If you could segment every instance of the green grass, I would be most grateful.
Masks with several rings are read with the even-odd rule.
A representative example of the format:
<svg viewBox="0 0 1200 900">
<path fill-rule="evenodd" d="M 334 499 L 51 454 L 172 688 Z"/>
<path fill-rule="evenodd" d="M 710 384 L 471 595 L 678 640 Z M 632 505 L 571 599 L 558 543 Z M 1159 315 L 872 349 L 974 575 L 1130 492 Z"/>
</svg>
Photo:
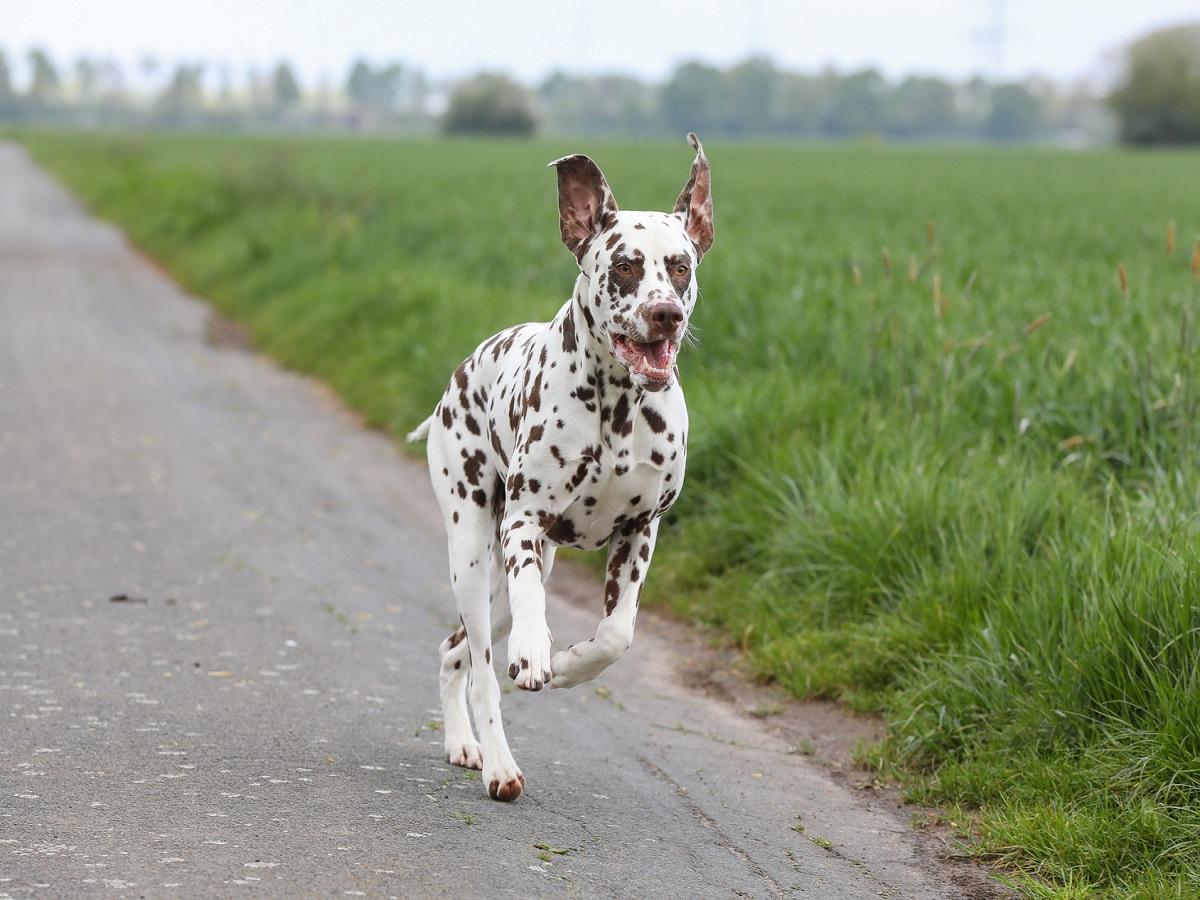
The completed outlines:
<svg viewBox="0 0 1200 900">
<path fill-rule="evenodd" d="M 746 647 L 755 671 L 801 696 L 832 697 L 885 716 L 889 732 L 876 763 L 906 777 L 914 795 L 956 808 L 972 822 L 979 852 L 1008 863 L 1036 896 L 1194 897 L 1200 894 L 1200 561 L 1195 317 L 1200 291 L 1188 264 L 1200 229 L 1200 155 L 725 146 L 711 145 L 718 242 L 700 270 L 699 345 L 680 361 L 693 422 L 687 487 L 660 545 L 647 599 L 721 629 Z M 691 162 L 684 142 L 667 146 L 25 135 L 35 155 L 196 291 L 247 324 L 259 346 L 289 365 L 325 378 L 376 425 L 401 434 L 429 413 L 453 367 L 483 338 L 510 322 L 547 318 L 569 294 L 574 262 L 558 242 L 553 179 L 543 163 L 573 149 L 592 152 L 626 208 L 664 208 L 675 198 Z M 1166 254 L 1167 220 L 1176 219 L 1180 247 Z"/>
</svg>

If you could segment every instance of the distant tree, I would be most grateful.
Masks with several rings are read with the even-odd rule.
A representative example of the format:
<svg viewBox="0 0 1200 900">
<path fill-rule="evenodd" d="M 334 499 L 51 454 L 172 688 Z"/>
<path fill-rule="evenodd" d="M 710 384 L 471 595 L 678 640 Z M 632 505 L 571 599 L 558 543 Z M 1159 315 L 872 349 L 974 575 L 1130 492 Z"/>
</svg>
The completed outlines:
<svg viewBox="0 0 1200 900">
<path fill-rule="evenodd" d="M 96 85 L 97 101 L 103 112 L 113 112 L 127 107 L 129 100 L 127 93 L 124 75 L 120 65 L 112 59 L 104 59 L 96 63 Z"/>
<path fill-rule="evenodd" d="M 16 95 L 12 84 L 10 71 L 6 55 L 0 49 L 0 114 L 13 110 L 16 105 Z"/>
<path fill-rule="evenodd" d="M 58 98 L 61 87 L 61 79 L 53 63 L 45 52 L 36 48 L 29 52 L 29 61 L 31 72 L 29 95 L 34 104 L 41 106 L 51 103 Z"/>
<path fill-rule="evenodd" d="M 837 79 L 834 83 L 829 103 L 823 118 L 824 130 L 832 136 L 844 137 L 881 132 L 884 124 L 884 101 L 886 84 L 881 74 L 873 69 L 866 69 Z"/>
<path fill-rule="evenodd" d="M 504 75 L 483 73 L 463 82 L 454 89 L 442 124 L 445 131 L 452 134 L 484 134 L 526 136 L 534 132 L 537 124 L 529 95 L 525 88 Z"/>
<path fill-rule="evenodd" d="M 202 110 L 204 98 L 202 84 L 203 66 L 197 65 L 180 64 L 176 68 L 169 83 L 157 100 L 157 108 L 164 121 L 172 125 L 185 125 L 193 121 Z"/>
<path fill-rule="evenodd" d="M 998 85 L 991 91 L 990 110 L 983 124 L 983 136 L 1000 141 L 1011 141 L 1024 140 L 1033 137 L 1041 130 L 1043 122 L 1040 101 L 1026 86 L 1016 83 Z"/>
<path fill-rule="evenodd" d="M 371 95 L 371 105 L 382 112 L 394 112 L 402 105 L 405 86 L 405 68 L 397 63 L 392 63 L 375 70 Z"/>
<path fill-rule="evenodd" d="M 415 69 L 410 72 L 408 83 L 408 112 L 419 116 L 424 114 L 431 87 L 424 73 L 420 69 Z"/>
<path fill-rule="evenodd" d="M 1179 143 L 1200 143 L 1200 24 L 1156 30 L 1125 48 L 1123 72 L 1109 102 L 1119 118 L 1121 141 L 1134 144 Z"/>
<path fill-rule="evenodd" d="M 732 67 L 724 73 L 721 98 L 725 107 L 724 116 L 726 128 L 733 134 L 766 134 L 774 128 L 776 122 L 779 75 L 773 64 L 766 58 L 754 57 Z"/>
<path fill-rule="evenodd" d="M 272 78 L 272 98 L 274 107 L 279 110 L 289 110 L 298 105 L 301 99 L 301 90 L 297 80 L 288 63 L 282 62 L 275 67 Z"/>
<path fill-rule="evenodd" d="M 75 85 L 79 100 L 82 104 L 89 105 L 95 102 L 99 84 L 100 66 L 87 57 L 81 57 L 74 63 L 74 75 Z"/>
<path fill-rule="evenodd" d="M 264 72 L 253 66 L 246 68 L 245 79 L 245 90 L 252 110 L 258 112 L 271 109 L 274 100 L 273 85 L 270 72 Z"/>
<path fill-rule="evenodd" d="M 347 80 L 345 92 L 352 104 L 361 109 L 368 108 L 372 103 L 374 91 L 374 75 L 370 65 L 365 61 L 360 59 L 353 64 Z"/>
<path fill-rule="evenodd" d="M 695 131 L 701 134 L 725 132 L 727 124 L 726 110 L 723 101 L 724 84 L 721 71 L 711 66 L 696 62 L 686 62 L 676 67 L 669 79 L 661 88 L 659 94 L 660 119 L 672 133 Z"/>
<path fill-rule="evenodd" d="M 836 77 L 828 73 L 816 76 L 791 73 L 783 73 L 780 77 L 777 101 L 777 118 L 779 131 L 783 134 L 816 136 L 821 131 L 824 112 L 828 105 L 833 83 Z"/>
<path fill-rule="evenodd" d="M 888 131 L 902 137 L 944 137 L 954 132 L 958 123 L 954 88 L 950 83 L 934 77 L 909 77 L 898 85 L 888 98 L 886 119 Z"/>
<path fill-rule="evenodd" d="M 642 81 L 630 76 L 575 77 L 556 71 L 537 88 L 547 127 L 560 132 L 578 134 L 604 133 L 645 134 L 655 130 L 654 91 Z"/>
<path fill-rule="evenodd" d="M 222 64 L 219 68 L 217 74 L 217 90 L 216 99 L 219 106 L 225 109 L 231 109 L 235 104 L 235 94 L 231 67 L 227 64 Z"/>
</svg>

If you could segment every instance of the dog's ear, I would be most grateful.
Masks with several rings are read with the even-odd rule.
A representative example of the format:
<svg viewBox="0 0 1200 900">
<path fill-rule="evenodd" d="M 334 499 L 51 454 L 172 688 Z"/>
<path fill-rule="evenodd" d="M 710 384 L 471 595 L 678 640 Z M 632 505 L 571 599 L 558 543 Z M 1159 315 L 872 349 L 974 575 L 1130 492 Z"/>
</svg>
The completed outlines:
<svg viewBox="0 0 1200 900">
<path fill-rule="evenodd" d="M 600 168 L 587 156 L 576 154 L 559 159 L 548 164 L 556 168 L 558 184 L 558 200 L 561 236 L 564 243 L 580 261 L 590 238 L 605 229 L 618 210 L 615 199 Z"/>
<path fill-rule="evenodd" d="M 711 193 L 711 179 L 709 163 L 699 139 L 694 133 L 689 133 L 687 137 L 696 154 L 692 167 L 690 178 L 677 199 L 674 209 L 675 213 L 682 214 L 687 232 L 699 249 L 701 256 L 709 250 L 714 240 L 713 211 Z"/>
</svg>

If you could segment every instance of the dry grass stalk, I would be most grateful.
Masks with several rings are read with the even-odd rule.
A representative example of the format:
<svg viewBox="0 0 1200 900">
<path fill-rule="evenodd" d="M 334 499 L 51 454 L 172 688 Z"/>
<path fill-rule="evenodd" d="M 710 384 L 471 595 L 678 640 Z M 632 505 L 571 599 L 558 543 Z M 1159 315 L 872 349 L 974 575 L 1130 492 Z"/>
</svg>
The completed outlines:
<svg viewBox="0 0 1200 900">
<path fill-rule="evenodd" d="M 928 219 L 926 225 L 926 229 L 927 245 L 932 247 L 936 238 L 936 224 L 934 219 Z"/>
<path fill-rule="evenodd" d="M 907 279 L 909 283 L 914 283 L 918 280 L 920 272 L 918 264 L 915 258 L 910 256 L 907 269 Z"/>
<path fill-rule="evenodd" d="M 1127 300 L 1129 295 L 1129 285 L 1127 272 L 1124 263 L 1118 265 L 1118 275 L 1119 285 L 1123 298 Z"/>
<path fill-rule="evenodd" d="M 1045 325 L 1051 317 L 1051 313 L 1045 313 L 1026 326 L 1025 331 L 1026 335 L 1031 335 Z"/>
<path fill-rule="evenodd" d="M 1167 228 L 1166 248 L 1168 255 L 1173 255 L 1176 248 L 1176 223 L 1174 219 L 1168 221 Z"/>
<path fill-rule="evenodd" d="M 1073 367 L 1077 359 L 1077 349 L 1072 348 L 1069 352 L 1059 372 L 1060 377 L 1066 375 Z"/>
<path fill-rule="evenodd" d="M 882 265 L 885 279 L 891 279 L 891 262 L 888 250 L 885 247 L 882 252 Z"/>
<path fill-rule="evenodd" d="M 1191 260 L 1191 269 L 1194 280 L 1200 280 L 1200 242 L 1198 242 L 1195 247 Z"/>
<path fill-rule="evenodd" d="M 933 294 L 935 315 L 939 320 L 944 317 L 946 310 L 946 305 L 941 286 L 941 278 L 940 274 L 935 273 L 933 277 Z"/>
<path fill-rule="evenodd" d="M 861 286 L 863 282 L 862 270 L 858 264 L 852 264 L 852 273 L 856 286 Z"/>
</svg>

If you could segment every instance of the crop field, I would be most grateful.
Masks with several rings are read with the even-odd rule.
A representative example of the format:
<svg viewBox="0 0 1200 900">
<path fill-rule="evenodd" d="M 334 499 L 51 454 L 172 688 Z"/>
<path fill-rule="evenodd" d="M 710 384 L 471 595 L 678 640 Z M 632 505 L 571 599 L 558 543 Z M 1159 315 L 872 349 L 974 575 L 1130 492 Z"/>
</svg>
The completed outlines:
<svg viewBox="0 0 1200 900">
<path fill-rule="evenodd" d="M 865 760 L 904 779 L 914 797 L 944 805 L 980 854 L 1005 865 L 1032 896 L 1200 896 L 1200 426 L 1200 352 L 1200 154 L 707 145 L 713 168 L 716 244 L 699 269 L 698 344 L 681 352 L 680 365 L 692 419 L 688 483 L 660 541 L 645 599 L 712 626 L 743 647 L 755 672 L 802 697 L 828 697 L 885 717 L 889 735 Z M 257 345 L 289 366 L 323 377 L 374 424 L 399 435 L 428 415 L 456 364 L 482 339 L 510 323 L 548 318 L 569 295 L 576 266 L 558 238 L 552 158 L 581 150 L 598 160 L 623 208 L 669 208 L 689 172 L 687 144 L 456 142 L 25 134 L 34 155 L 195 291 L 247 325 Z"/>
</svg>

